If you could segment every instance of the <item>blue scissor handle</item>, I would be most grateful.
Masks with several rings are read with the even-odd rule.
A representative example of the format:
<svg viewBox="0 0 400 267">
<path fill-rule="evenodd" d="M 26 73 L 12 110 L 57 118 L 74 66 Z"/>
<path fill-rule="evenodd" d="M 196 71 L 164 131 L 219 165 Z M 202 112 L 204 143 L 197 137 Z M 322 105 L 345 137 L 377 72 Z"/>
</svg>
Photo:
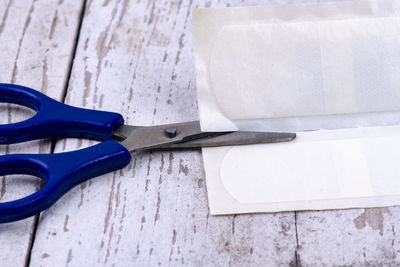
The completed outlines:
<svg viewBox="0 0 400 267">
<path fill-rule="evenodd" d="M 29 119 L 18 123 L 4 125 L 0 125 L 0 144 L 6 144 L 17 143 L 31 140 L 56 137 L 76 137 L 99 140 L 106 140 L 111 139 L 114 130 L 124 124 L 124 119 L 120 114 L 111 112 L 92 110 L 74 107 L 61 103 L 35 90 L 22 86 L 11 84 L 4 84 L 0 83 L 0 102 L 12 103 L 22 105 L 37 111 L 36 115 Z"/>
<path fill-rule="evenodd" d="M 33 175 L 41 178 L 47 182 L 40 190 L 27 197 L 18 200 L 2 203 L 0 203 L 0 223 L 10 222 L 26 218 L 36 214 L 48 208 L 64 194 L 72 188 L 87 179 L 125 167 L 130 162 L 131 156 L 127 149 L 117 142 L 109 140 L 88 148 L 69 152 L 54 154 L 17 154 L 0 156 L 0 176 L 12 174 L 24 174 Z"/>
</svg>

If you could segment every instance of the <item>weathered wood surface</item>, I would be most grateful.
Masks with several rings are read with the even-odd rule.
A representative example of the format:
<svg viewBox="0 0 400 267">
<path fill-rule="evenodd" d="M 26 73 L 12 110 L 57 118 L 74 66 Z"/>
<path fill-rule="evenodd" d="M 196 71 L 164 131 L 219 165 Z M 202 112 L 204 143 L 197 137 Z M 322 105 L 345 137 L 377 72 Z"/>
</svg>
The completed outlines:
<svg viewBox="0 0 400 267">
<path fill-rule="evenodd" d="M 94 179 L 75 189 L 41 216 L 32 253 L 32 266 L 53 266 L 56 262 L 72 266 L 86 265 L 129 266 L 178 265 L 182 264 L 193 265 L 259 264 L 274 263 L 288 264 L 294 260 L 295 234 L 293 214 L 209 217 L 204 175 L 200 151 L 187 152 L 173 151 L 136 154 L 130 165 L 121 171 Z M 197 118 L 197 114 L 191 19 L 191 12 L 199 3 L 187 1 L 88 1 L 67 97 L 68 104 L 121 112 L 129 124 L 145 125 L 192 120 Z M 57 144 L 56 151 L 71 150 L 88 145 L 87 141 L 68 140 Z M 241 4 L 233 1 L 219 4 L 220 6 Z"/>
<path fill-rule="evenodd" d="M 399 265 L 397 255 L 400 245 L 397 222 L 400 216 L 399 208 L 368 209 L 227 216 L 209 216 L 201 151 L 172 151 L 135 154 L 130 165 L 122 170 L 91 180 L 72 190 L 51 208 L 41 214 L 31 252 L 29 252 L 30 235 L 34 226 L 32 219 L 0 226 L 1 266 L 22 266 L 27 252 L 32 266 L 115 266 L 191 265 L 244 266 L 263 266 L 286 265 L 299 266 L 328 265 Z M 163 0 L 142 1 L 116 0 L 92 1 L 87 2 L 66 99 L 67 103 L 78 106 L 122 112 L 128 124 L 148 125 L 197 119 L 197 112 L 191 16 L 194 7 L 217 7 L 318 1 L 260 0 L 183 1 Z M 0 25 L 0 54 L 9 67 L 0 66 L 2 81 L 13 81 L 41 89 L 43 81 L 47 81 L 47 94 L 60 99 L 70 54 L 70 42 L 76 32 L 80 3 L 61 1 L 61 5 L 70 7 L 69 11 L 47 4 L 47 17 L 43 17 L 44 11 L 32 16 L 24 35 L 29 36 L 36 20 L 53 20 L 55 10 L 68 19 L 68 25 L 59 30 L 57 47 L 53 48 L 47 34 L 41 33 L 44 38 L 31 37 L 30 42 L 46 41 L 43 49 L 31 55 L 28 48 L 17 57 L 18 39 L 4 45 L 2 29 Z M 30 10 L 25 1 L 21 12 L 9 17 L 23 22 L 6 23 L 15 36 L 21 36 Z M 91 145 L 92 141 L 67 139 L 56 144 L 55 152 L 61 152 Z M 28 152 L 49 152 L 49 145 L 35 142 L 29 148 L 23 147 Z M 67 55 L 45 70 L 44 60 L 51 52 L 56 59 L 60 55 Z M 5 13 L 9 1 L 0 2 L 0 16 Z M 14 80 L 12 75 L 15 62 L 20 66 Z M 38 28 L 47 33 L 48 22 Z M 21 151 L 22 146 L 17 146 L 9 152 Z M 31 65 L 39 67 L 30 70 Z M 44 80 L 43 72 L 48 74 Z"/>
<path fill-rule="evenodd" d="M 9 83 L 16 83 L 32 87 L 45 93 L 56 99 L 62 99 L 70 68 L 72 56 L 83 1 L 35 0 L 1 0 L 0 5 L 0 82 Z M 0 225 L 0 266 L 23 266 L 29 261 L 31 240 L 36 229 L 35 218 L 33 217 L 26 220 L 14 223 Z M 34 192 L 39 186 L 38 180 L 26 182 L 27 177 L 18 176 L 0 177 L 0 202 L 12 200 Z M 12 153 L 50 153 L 50 141 L 39 141 L 20 145 L 13 145 L 0 148 L 1 154 Z M 0 109 L 1 113 L 0 124 L 20 121 L 35 114 L 29 110 L 1 104 Z"/>
</svg>

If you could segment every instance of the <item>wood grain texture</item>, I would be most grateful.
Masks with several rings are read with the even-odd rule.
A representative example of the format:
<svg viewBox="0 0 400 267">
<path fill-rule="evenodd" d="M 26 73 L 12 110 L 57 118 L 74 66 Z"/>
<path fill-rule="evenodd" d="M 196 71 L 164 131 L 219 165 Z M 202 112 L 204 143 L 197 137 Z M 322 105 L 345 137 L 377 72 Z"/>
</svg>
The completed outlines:
<svg viewBox="0 0 400 267">
<path fill-rule="evenodd" d="M 299 244 L 298 249 L 299 261 L 306 266 L 323 264 L 327 266 L 349 266 L 353 265 L 360 266 L 398 266 L 400 261 L 398 256 L 400 249 L 399 227 L 398 223 L 400 215 L 400 211 L 399 207 L 384 208 L 358 209 L 347 210 L 315 212 L 301 212 L 297 214 L 297 227 Z"/>
<path fill-rule="evenodd" d="M 31 256 L 30 266 L 151 266 L 155 265 L 224 266 L 268 266 L 399 265 L 398 255 L 400 244 L 398 221 L 400 212 L 398 206 L 389 208 L 226 216 L 209 216 L 205 180 L 200 151 L 171 151 L 135 154 L 130 165 L 122 170 L 89 181 L 73 189 L 51 208 L 41 214 Z M 310 2 L 321 2 L 305 0 L 222 0 L 218 1 L 154 0 L 113 0 L 93 1 L 87 3 L 66 100 L 71 105 L 122 112 L 128 124 L 148 125 L 197 119 L 197 112 L 191 19 L 191 12 L 196 7 L 213 7 Z M 24 1 L 0 1 L 0 55 L 6 64 L 0 66 L 1 81 L 11 81 L 31 86 L 59 99 L 62 93 L 82 1 Z M 24 221 L 0 226 L 0 266 L 24 266 L 32 232 L 33 218 Z M 12 146 L 1 152 L 49 152 L 49 143 L 32 142 L 29 146 Z M 93 145 L 92 141 L 69 139 L 56 144 L 56 153 Z M 0 106 L 9 116 L 0 118 L 4 122 L 19 120 L 25 111 Z M 0 187 L 5 192 L 3 198 L 16 197 L 7 190 L 7 178 Z M 30 183 L 25 186 L 26 193 L 33 191 L 38 184 Z M 17 184 L 18 191 L 23 184 Z"/>
<path fill-rule="evenodd" d="M 75 43 L 75 37 L 77 32 L 79 15 L 82 8 L 82 1 L 69 1 L 23 0 L 6 0 L 0 2 L 0 81 L 6 83 L 16 83 L 28 86 L 41 91 L 57 99 L 62 99 L 70 67 L 72 51 Z M 35 218 L 33 217 L 19 222 L 0 225 L 0 266 L 24 266 L 30 254 L 30 246 L 33 233 L 35 229 Z M 0 201 L 2 202 L 18 198 L 30 194 L 39 188 L 38 179 L 32 181 L 25 176 L 18 175 L 14 176 L 0 177 Z M 50 153 L 50 141 L 39 141 L 23 144 L 1 147 L 1 154 L 12 153 Z M 0 108 L 1 115 L 0 120 L 2 124 L 20 121 L 35 114 L 28 109 L 1 103 Z"/>
<path fill-rule="evenodd" d="M 32 266 L 53 266 L 59 264 L 71 266 L 92 265 L 116 266 L 193 265 L 258 265 L 275 264 L 288 265 L 295 262 L 296 239 L 294 213 L 209 217 L 202 160 L 200 151 L 172 151 L 135 154 L 130 165 L 122 170 L 89 181 L 74 189 L 41 216 L 32 255 Z M 215 4 L 190 1 L 88 1 L 66 102 L 75 105 L 121 112 L 129 124 L 149 125 L 197 119 L 197 112 L 191 19 L 192 10 L 199 5 L 218 6 L 256 4 L 260 1 L 223 1 Z M 57 144 L 56 151 L 72 150 L 89 145 L 89 141 L 68 140 Z"/>
</svg>

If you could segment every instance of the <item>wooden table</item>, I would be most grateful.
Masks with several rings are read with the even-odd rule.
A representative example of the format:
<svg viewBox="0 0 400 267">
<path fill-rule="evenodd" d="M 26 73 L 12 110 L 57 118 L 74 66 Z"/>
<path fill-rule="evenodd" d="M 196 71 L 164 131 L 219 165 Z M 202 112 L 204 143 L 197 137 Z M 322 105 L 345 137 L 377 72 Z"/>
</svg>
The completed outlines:
<svg viewBox="0 0 400 267">
<path fill-rule="evenodd" d="M 135 154 L 130 165 L 122 170 L 91 180 L 75 188 L 48 210 L 38 216 L 14 223 L 0 225 L 0 266 L 152 266 L 157 265 L 260 266 L 289 265 L 293 266 L 334 265 L 399 265 L 398 253 L 400 248 L 400 207 L 312 212 L 298 212 L 229 216 L 209 216 L 201 151 L 174 151 Z M 195 7 L 220 7 L 297 2 L 292 0 L 229 0 L 207 1 L 185 0 L 87 0 L 64 1 L 60 0 L 1 0 L 0 5 L 0 82 L 12 82 L 32 87 L 71 105 L 121 112 L 129 124 L 147 125 L 177 122 L 197 119 L 195 71 L 193 61 L 192 12 Z M 2 154 L 19 152 L 44 153 L 68 151 L 91 145 L 93 141 L 68 139 L 52 143 L 46 140 L 1 148 Z M 21 197 L 21 192 L 28 194 L 38 188 L 38 182 L 23 183 L 24 177 L 2 177 L 0 181 L 0 201 Z M 25 109 L 2 105 L 1 124 L 23 119 L 29 115 Z"/>
</svg>

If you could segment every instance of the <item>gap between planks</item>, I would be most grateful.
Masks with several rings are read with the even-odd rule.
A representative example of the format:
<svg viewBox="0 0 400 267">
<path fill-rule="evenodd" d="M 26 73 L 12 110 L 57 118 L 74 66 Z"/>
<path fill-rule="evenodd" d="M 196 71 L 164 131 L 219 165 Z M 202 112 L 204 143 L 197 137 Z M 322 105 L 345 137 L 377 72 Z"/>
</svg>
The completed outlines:
<svg viewBox="0 0 400 267">
<path fill-rule="evenodd" d="M 75 35 L 73 48 L 72 55 L 68 64 L 66 80 L 61 97 L 60 102 L 64 103 L 66 98 L 67 93 L 71 76 L 74 59 L 75 58 L 79 40 L 81 30 L 85 12 L 87 0 L 83 0 L 83 1 L 79 16 L 79 20 L 77 30 Z M 30 266 L 32 250 L 34 245 L 36 234 L 38 228 L 40 213 L 35 215 L 35 219 L 32 232 L 32 236 L 29 244 L 25 262 L 25 267 L 29 267 Z M 57 140 L 52 138 L 50 153 L 52 154 L 54 153 Z M 44 185 L 42 182 L 41 187 Z"/>
</svg>

